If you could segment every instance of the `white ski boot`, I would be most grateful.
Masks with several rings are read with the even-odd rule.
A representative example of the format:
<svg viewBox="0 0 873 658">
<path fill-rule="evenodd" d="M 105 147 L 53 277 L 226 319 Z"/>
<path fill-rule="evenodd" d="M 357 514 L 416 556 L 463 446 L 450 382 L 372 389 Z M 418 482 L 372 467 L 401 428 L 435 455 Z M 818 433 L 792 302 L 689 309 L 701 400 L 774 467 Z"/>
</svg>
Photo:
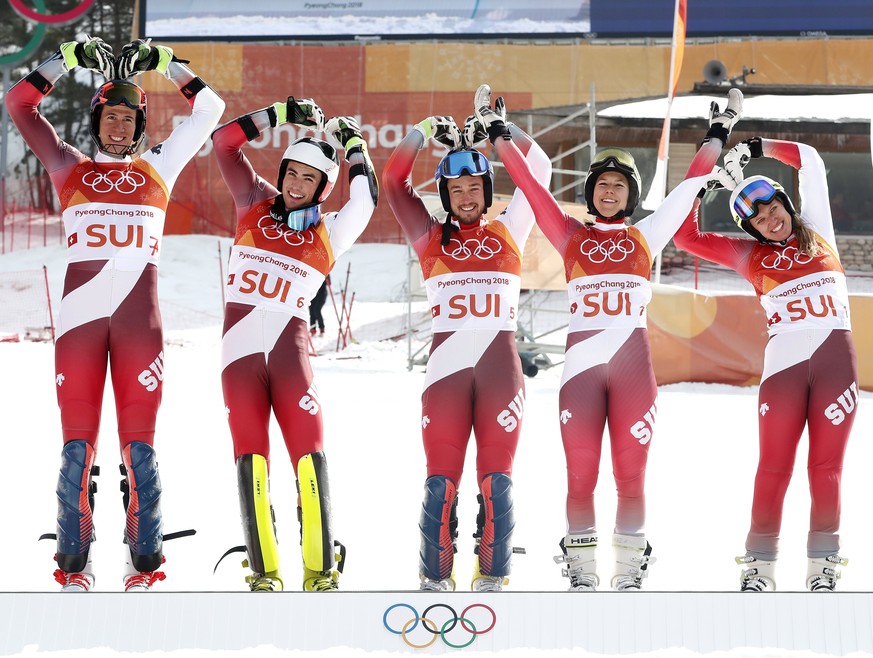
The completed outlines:
<svg viewBox="0 0 873 658">
<path fill-rule="evenodd" d="M 455 591 L 455 582 L 452 576 L 446 579 L 438 580 L 430 579 L 425 576 L 420 574 L 420 584 L 419 591 L 431 591 L 436 592 Z"/>
<path fill-rule="evenodd" d="M 54 573 L 55 580 L 62 585 L 61 592 L 87 592 L 91 590 L 95 583 L 96 579 L 93 572 L 93 567 L 90 554 L 85 567 L 81 572 L 66 572 L 61 569 L 56 569 Z"/>
<path fill-rule="evenodd" d="M 503 577 L 499 577 L 480 575 L 471 582 L 471 590 L 477 592 L 498 592 L 503 590 L 503 586 L 508 584 L 508 579 Z"/>
<path fill-rule="evenodd" d="M 165 579 L 166 577 L 165 573 L 161 571 L 140 572 L 133 566 L 127 544 L 123 544 L 126 556 L 125 563 L 125 573 L 123 577 L 124 592 L 138 592 L 149 591 L 154 584 Z M 161 561 L 164 562 L 166 558 L 161 557 Z"/>
<path fill-rule="evenodd" d="M 809 558 L 806 584 L 808 589 L 813 592 L 822 592 L 835 591 L 836 586 L 836 582 L 841 576 L 841 572 L 837 567 L 848 564 L 848 560 L 840 557 L 837 553 L 821 558 Z"/>
<path fill-rule="evenodd" d="M 776 561 L 761 560 L 749 555 L 736 557 L 736 562 L 741 565 L 745 565 L 740 575 L 740 591 L 745 592 L 771 592 L 776 591 L 775 574 Z"/>
<path fill-rule="evenodd" d="M 595 591 L 599 583 L 599 578 L 596 573 L 596 559 L 595 554 L 597 543 L 597 534 L 591 534 L 577 535 L 569 534 L 559 543 L 563 553 L 553 559 L 558 564 L 567 564 L 566 568 L 562 568 L 561 575 L 569 578 L 571 585 L 568 591 Z"/>
<path fill-rule="evenodd" d="M 495 576 L 484 574 L 481 571 L 478 554 L 475 560 L 475 568 L 473 577 L 471 583 L 471 591 L 478 592 L 497 592 L 502 591 L 504 586 L 508 585 L 509 579 L 504 576 Z"/>
<path fill-rule="evenodd" d="M 656 561 L 651 557 L 652 547 L 643 536 L 624 535 L 615 533 L 612 538 L 616 556 L 615 574 L 611 581 L 611 588 L 616 591 L 637 591 L 641 589 L 642 580 L 648 576 L 648 565 Z"/>
</svg>

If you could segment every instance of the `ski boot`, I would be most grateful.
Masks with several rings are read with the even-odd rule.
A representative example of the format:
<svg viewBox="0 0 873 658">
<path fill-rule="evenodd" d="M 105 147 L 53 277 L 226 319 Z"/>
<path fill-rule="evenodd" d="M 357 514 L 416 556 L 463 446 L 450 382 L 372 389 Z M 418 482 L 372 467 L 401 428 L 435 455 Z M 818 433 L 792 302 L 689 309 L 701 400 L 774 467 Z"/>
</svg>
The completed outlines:
<svg viewBox="0 0 873 658">
<path fill-rule="evenodd" d="M 455 591 L 456 587 L 456 583 L 453 574 L 448 578 L 440 580 L 436 580 L 428 578 L 422 574 L 420 574 L 420 582 L 419 591 L 431 591 L 436 592 Z"/>
<path fill-rule="evenodd" d="M 599 583 L 599 578 L 596 573 L 596 563 L 595 552 L 597 544 L 597 534 L 591 534 L 577 535 L 569 534 L 558 543 L 563 553 L 553 559 L 558 564 L 567 564 L 566 568 L 562 568 L 561 575 L 569 578 L 571 585 L 568 591 L 595 591 Z"/>
<path fill-rule="evenodd" d="M 120 487 L 123 494 L 123 503 L 126 514 L 126 523 L 124 541 L 129 550 L 131 567 L 135 570 L 144 573 L 157 571 L 163 562 L 162 548 L 163 544 L 162 519 L 160 506 L 161 486 L 154 449 L 146 443 L 134 441 L 122 448 L 122 463 L 119 468 L 123 477 Z"/>
<path fill-rule="evenodd" d="M 256 592 L 278 592 L 283 591 L 284 587 L 281 575 L 278 570 L 262 574 L 254 573 L 246 577 L 246 581 L 251 591 Z M 244 561 L 244 566 L 248 567 L 248 562 Z"/>
<path fill-rule="evenodd" d="M 748 565 L 743 568 L 740 575 L 740 591 L 745 592 L 769 592 L 776 591 L 775 574 L 776 560 L 762 560 L 747 554 L 736 558 L 737 565 Z"/>
<path fill-rule="evenodd" d="M 651 556 L 652 550 L 651 546 L 643 536 L 625 535 L 614 533 L 613 538 L 613 544 L 616 554 L 615 574 L 611 580 L 611 588 L 616 591 L 637 591 L 641 589 L 642 580 L 648 576 L 648 565 L 656 561 Z"/>
<path fill-rule="evenodd" d="M 83 570 L 76 572 L 67 572 L 59 568 L 55 570 L 54 575 L 56 581 L 62 585 L 61 592 L 89 592 L 93 587 L 96 581 L 93 571 L 93 566 L 89 557 Z"/>
<path fill-rule="evenodd" d="M 503 576 L 493 576 L 481 573 L 479 558 L 477 555 L 476 559 L 474 573 L 471 583 L 471 591 L 480 592 L 497 592 L 502 591 L 504 586 L 508 585 L 509 579 Z"/>
<path fill-rule="evenodd" d="M 303 571 L 303 590 L 309 592 L 334 592 L 339 590 L 338 584 L 339 572 L 335 571 L 315 571 L 304 566 Z"/>
<path fill-rule="evenodd" d="M 455 591 L 454 566 L 454 556 L 457 551 L 457 491 L 452 480 L 444 476 L 435 475 L 428 478 L 425 483 L 425 493 L 420 516 L 419 528 L 420 532 L 419 571 L 421 591 Z"/>
<path fill-rule="evenodd" d="M 303 571 L 303 591 L 314 592 L 326 592 L 339 590 L 338 583 L 339 578 L 344 569 L 346 558 L 346 551 L 345 546 L 338 541 L 334 541 L 335 552 L 328 568 L 320 570 L 316 569 L 311 569 L 304 560 Z M 332 568 L 334 565 L 336 569 Z"/>
<path fill-rule="evenodd" d="M 809 591 L 816 592 L 830 592 L 835 591 L 836 586 L 836 582 L 841 576 L 841 571 L 837 568 L 847 564 L 848 560 L 841 557 L 835 553 L 821 558 L 809 558 L 806 584 Z"/>
<path fill-rule="evenodd" d="M 512 548 L 511 540 L 515 525 L 514 520 L 511 479 L 505 473 L 494 473 L 485 476 L 482 480 L 478 497 L 480 506 L 477 518 L 477 530 L 474 535 L 476 560 L 475 570 L 471 585 L 472 591 L 501 591 L 509 581 L 507 577 L 510 572 L 512 554 L 524 550 Z"/>
<path fill-rule="evenodd" d="M 244 578 L 252 592 L 274 592 L 283 590 L 284 586 L 280 570 L 274 511 L 270 501 L 270 486 L 267 460 L 265 456 L 257 454 L 243 454 L 238 457 L 236 464 L 239 502 L 245 545 L 231 549 L 225 553 L 219 561 L 232 552 L 246 552 L 247 558 L 242 562 L 243 568 L 251 568 L 253 573 Z"/>
<path fill-rule="evenodd" d="M 338 579 L 345 566 L 346 549 L 340 542 L 333 539 L 329 484 L 326 459 L 322 451 L 317 451 L 303 456 L 297 463 L 297 485 L 299 498 L 298 517 L 300 523 L 301 547 L 303 562 L 303 591 L 314 592 L 325 592 L 338 591 Z"/>
<path fill-rule="evenodd" d="M 62 451 L 62 459 L 56 491 L 58 504 L 56 541 L 57 545 L 55 558 L 61 571 L 72 574 L 90 572 L 90 545 L 96 538 L 93 523 L 94 496 L 97 490 L 96 484 L 91 477 L 99 475 L 99 467 L 94 466 L 95 452 L 92 446 L 83 440 L 75 440 L 64 444 Z"/>
<path fill-rule="evenodd" d="M 123 577 L 124 592 L 136 592 L 149 591 L 155 583 L 165 580 L 166 576 L 163 571 L 151 571 L 145 572 L 139 571 L 133 566 L 129 549 L 125 544 L 125 574 Z"/>
</svg>

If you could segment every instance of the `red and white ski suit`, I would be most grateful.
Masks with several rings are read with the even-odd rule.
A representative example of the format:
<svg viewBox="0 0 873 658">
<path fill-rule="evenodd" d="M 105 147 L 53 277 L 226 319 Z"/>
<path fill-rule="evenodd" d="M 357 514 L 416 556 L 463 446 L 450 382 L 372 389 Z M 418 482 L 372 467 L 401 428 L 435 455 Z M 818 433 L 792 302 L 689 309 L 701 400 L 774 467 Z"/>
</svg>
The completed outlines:
<svg viewBox="0 0 873 658">
<path fill-rule="evenodd" d="M 241 148 L 248 140 L 239 122 L 233 121 L 216 130 L 212 139 L 223 177 L 234 198 L 237 214 L 237 228 L 230 257 L 222 346 L 222 387 L 234 449 L 234 460 L 244 454 L 258 454 L 270 459 L 269 430 L 271 408 L 275 415 L 296 473 L 298 461 L 305 455 L 323 449 L 323 419 L 309 358 L 309 305 L 339 256 L 346 252 L 365 229 L 375 208 L 366 175 L 356 175 L 350 182 L 350 198 L 340 211 L 325 214 L 317 225 L 298 232 L 270 217 L 270 207 L 279 190 L 257 175 Z M 269 126 L 266 110 L 251 114 L 261 132 Z"/>
<path fill-rule="evenodd" d="M 188 99 L 192 112 L 165 140 L 137 158 L 112 159 L 99 152 L 93 160 L 61 140 L 50 123 L 39 113 L 38 106 L 52 88 L 41 90 L 25 78 L 8 91 L 6 102 L 11 116 L 26 142 L 47 170 L 58 195 L 68 244 L 68 261 L 59 313 L 55 352 L 57 393 L 65 442 L 84 439 L 96 449 L 107 365 L 111 373 L 121 448 L 134 441 L 153 444 L 156 418 L 162 395 L 164 362 L 162 327 L 157 295 L 158 265 L 167 206 L 174 183 L 185 165 L 197 154 L 221 116 L 225 102 L 207 86 Z M 52 86 L 64 73 L 63 59 L 52 57 L 35 70 Z M 171 62 L 166 76 L 181 89 L 196 77 L 181 63 Z"/>
<path fill-rule="evenodd" d="M 598 477 L 604 427 L 608 424 L 613 468 L 617 491 L 616 534 L 643 535 L 645 516 L 644 482 L 648 451 L 655 427 L 657 389 L 646 327 L 646 308 L 651 299 L 650 273 L 655 256 L 665 247 L 687 214 L 721 152 L 721 140 L 706 141 L 694 159 L 684 182 L 671 192 L 655 212 L 633 225 L 607 222 L 598 217 L 594 224 L 583 223 L 565 213 L 547 189 L 537 182 L 512 142 L 500 139 L 494 144 L 512 179 L 531 202 L 539 228 L 563 257 L 570 301 L 570 313 L 565 362 L 559 396 L 559 418 L 568 471 L 567 517 L 569 534 L 591 534 L 596 532 L 594 492 Z"/>
<path fill-rule="evenodd" d="M 813 230 L 822 253 L 813 258 L 799 252 L 794 235 L 783 244 L 766 243 L 698 231 L 696 206 L 674 238 L 677 247 L 733 269 L 751 282 L 768 318 L 768 337 L 758 398 L 760 453 L 753 498 L 751 526 L 746 542 L 747 554 L 762 560 L 773 560 L 777 557 L 784 498 L 792 474 L 797 447 L 805 425 L 809 436 L 808 474 L 811 499 L 810 526 L 807 547 L 808 557 L 819 558 L 837 553 L 839 548 L 840 492 L 843 459 L 858 403 L 857 361 L 851 333 L 846 278 L 837 252 L 824 164 L 816 150 L 802 143 L 763 139 L 763 154 L 798 169 L 803 221 Z"/>
<path fill-rule="evenodd" d="M 471 430 L 475 435 L 477 450 L 477 487 L 485 475 L 499 472 L 510 476 L 524 412 L 525 390 L 515 339 L 520 291 L 523 249 L 535 221 L 530 206 L 520 191 L 516 191 L 505 211 L 492 221 L 483 218 L 473 226 L 460 225 L 447 246 L 441 245 L 442 225 L 429 211 L 411 184 L 411 173 L 424 137 L 412 130 L 392 154 L 383 173 L 383 183 L 390 206 L 419 258 L 432 315 L 433 336 L 422 397 L 422 437 L 426 455 L 428 476 L 443 475 L 459 485 Z M 515 126 L 512 133 L 517 136 L 538 179 L 546 185 L 551 175 L 551 164 L 545 153 Z"/>
</svg>

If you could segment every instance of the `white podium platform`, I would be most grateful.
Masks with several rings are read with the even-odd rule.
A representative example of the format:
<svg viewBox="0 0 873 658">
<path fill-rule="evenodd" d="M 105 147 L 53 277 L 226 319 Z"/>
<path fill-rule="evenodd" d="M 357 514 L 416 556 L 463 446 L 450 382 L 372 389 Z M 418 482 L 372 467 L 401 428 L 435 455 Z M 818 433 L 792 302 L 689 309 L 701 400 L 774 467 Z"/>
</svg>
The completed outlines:
<svg viewBox="0 0 873 658">
<path fill-rule="evenodd" d="M 0 593 L 0 655 L 69 650 L 110 649 L 120 652 L 199 650 L 239 651 L 267 645 L 283 650 L 324 651 L 348 648 L 365 650 L 440 654 L 460 650 L 482 652 L 514 649 L 551 650 L 581 649 L 593 654 L 620 655 L 682 649 L 701 654 L 746 649 L 776 648 L 836 656 L 873 652 L 873 593 L 684 593 L 668 592 L 611 593 L 504 592 L 495 594 L 394 592 L 290 593 L 270 594 L 210 592 L 142 593 Z"/>
</svg>

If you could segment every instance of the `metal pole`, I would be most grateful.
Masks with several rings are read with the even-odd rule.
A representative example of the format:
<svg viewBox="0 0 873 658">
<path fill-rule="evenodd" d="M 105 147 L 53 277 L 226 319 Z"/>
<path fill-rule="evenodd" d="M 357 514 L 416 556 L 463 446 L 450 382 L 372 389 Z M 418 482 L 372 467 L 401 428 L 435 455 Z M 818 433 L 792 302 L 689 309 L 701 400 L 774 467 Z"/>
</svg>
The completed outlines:
<svg viewBox="0 0 873 658">
<path fill-rule="evenodd" d="M 225 306 L 225 291 L 226 279 L 225 279 L 223 262 L 221 240 L 219 239 L 217 243 L 219 265 L 220 287 L 221 298 L 222 306 L 223 310 Z"/>
<path fill-rule="evenodd" d="M 49 320 L 51 331 L 52 342 L 54 345 L 56 341 L 55 328 L 51 303 L 51 297 L 48 274 L 47 273 L 47 266 L 43 265 L 43 269 L 44 279 L 47 301 Z"/>
<path fill-rule="evenodd" d="M 412 289 L 413 279 L 412 268 L 413 262 L 411 245 L 407 240 L 407 260 L 406 264 L 407 274 L 407 350 L 408 354 L 407 363 L 407 370 L 411 371 L 413 366 L 412 345 Z"/>
<path fill-rule="evenodd" d="M 5 253 L 6 245 L 6 237 L 5 233 L 6 225 L 6 178 L 8 142 L 9 141 L 8 130 L 8 114 L 6 103 L 2 102 L 2 118 L 0 118 L 0 136 L 2 136 L 0 147 L 0 253 Z M 2 65 L 2 94 L 5 100 L 5 94 L 9 88 L 10 76 L 10 67 L 7 65 Z"/>
</svg>

